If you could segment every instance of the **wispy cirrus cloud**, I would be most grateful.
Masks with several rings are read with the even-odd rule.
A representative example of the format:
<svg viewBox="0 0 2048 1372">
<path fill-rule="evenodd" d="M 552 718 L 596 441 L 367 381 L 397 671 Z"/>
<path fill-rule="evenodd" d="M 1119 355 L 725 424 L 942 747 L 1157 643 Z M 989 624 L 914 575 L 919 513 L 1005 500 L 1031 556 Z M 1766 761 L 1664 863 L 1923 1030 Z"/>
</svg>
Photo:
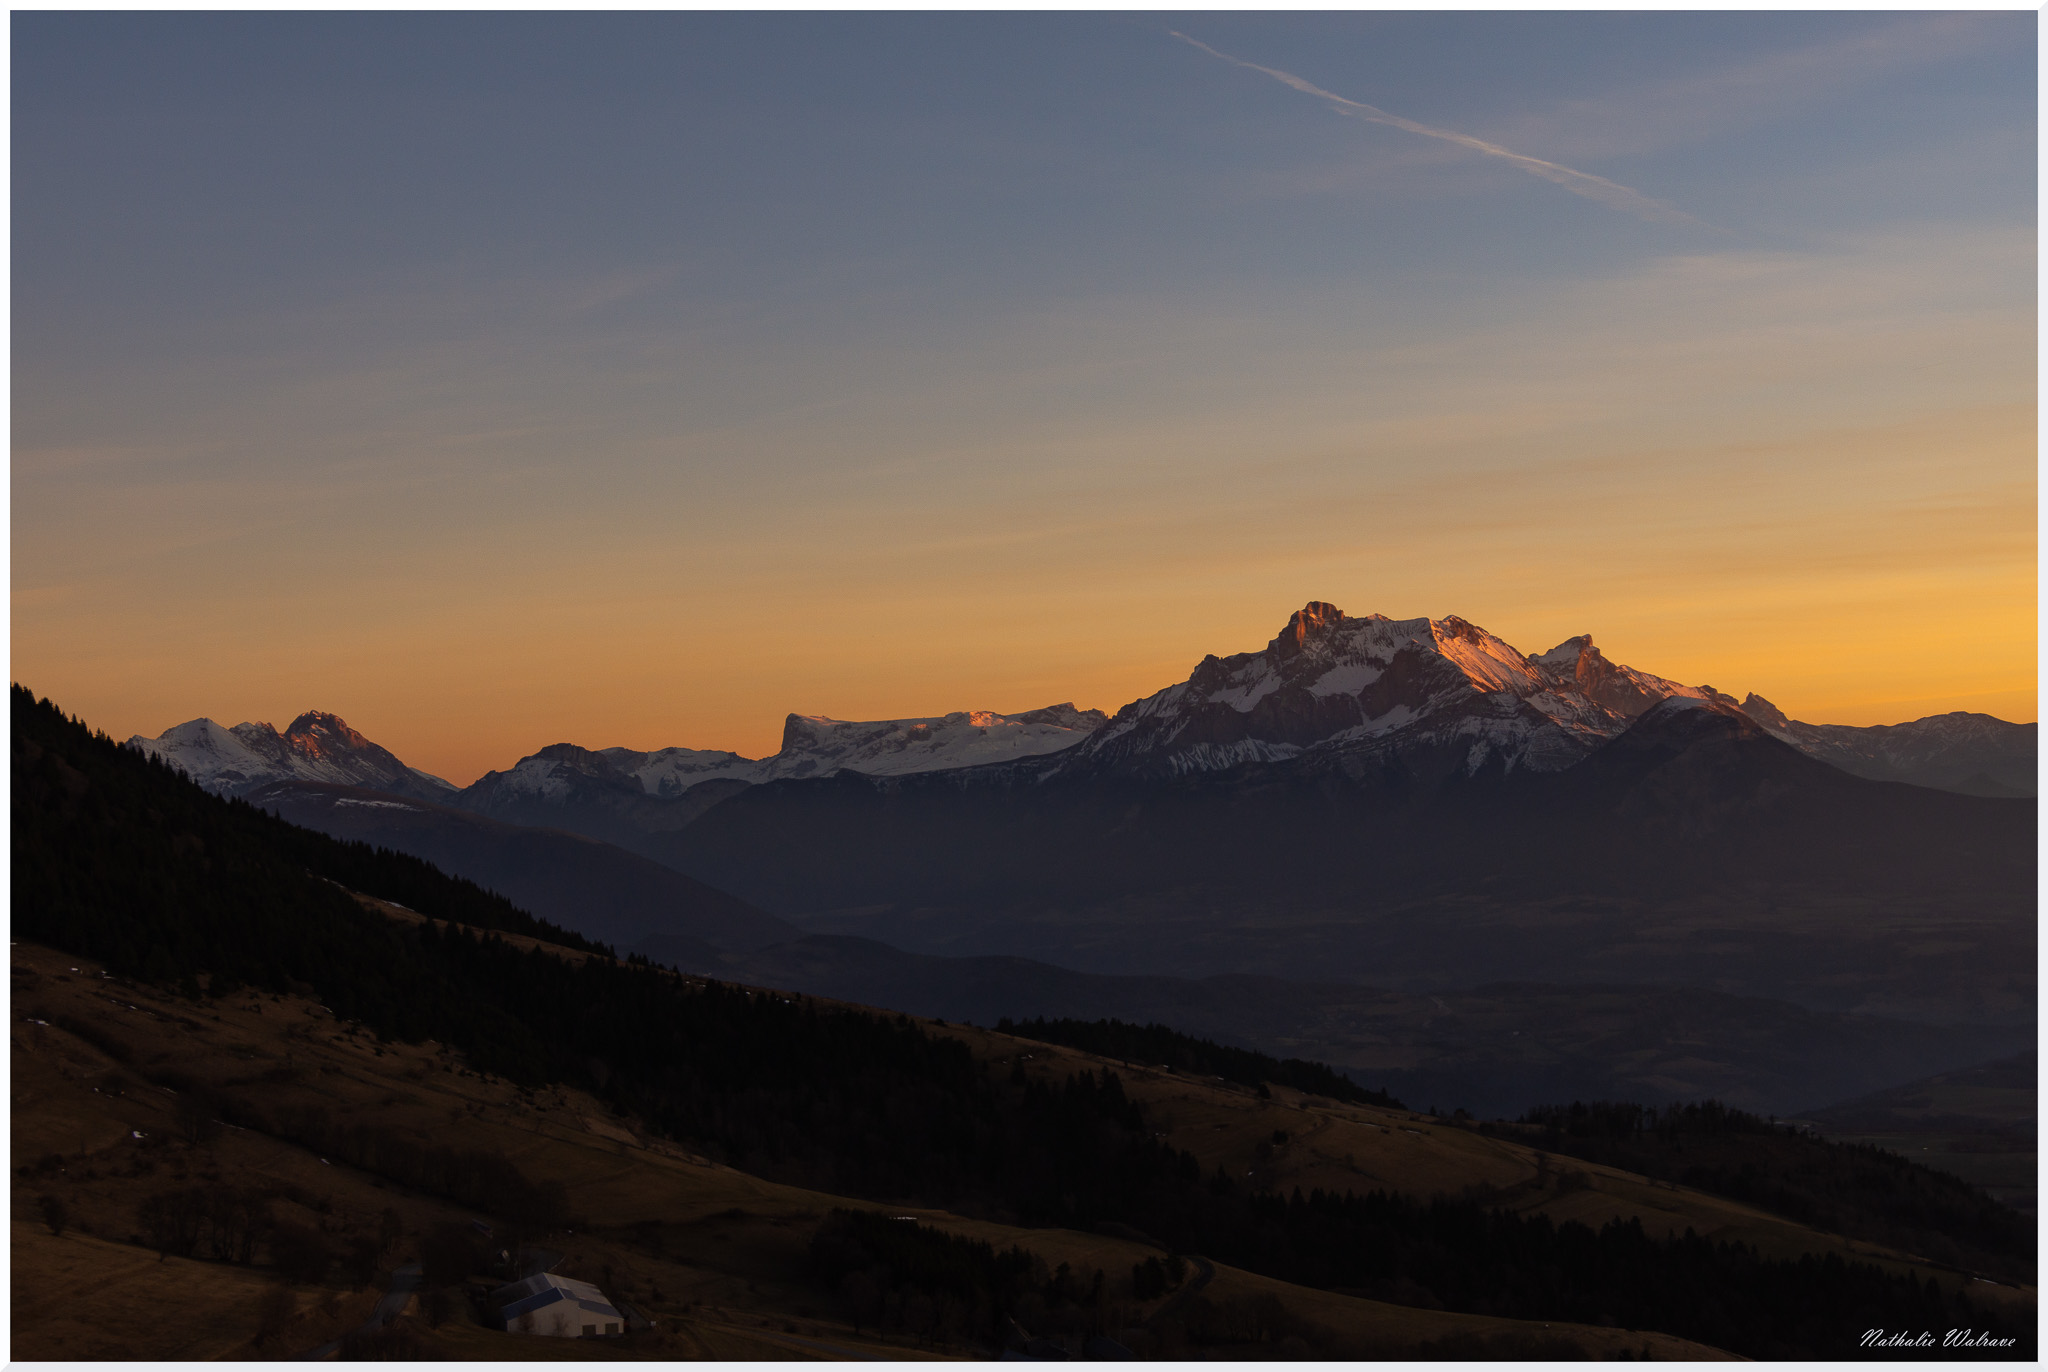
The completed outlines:
<svg viewBox="0 0 2048 1372">
<path fill-rule="evenodd" d="M 1452 143 L 1503 160 L 1578 195 L 1653 222 L 1698 223 L 1695 217 L 1673 206 L 1608 179 L 1536 157 L 1526 155 L 1470 135 L 1429 126 L 1330 92 L 1290 73 L 1231 56 L 1176 30 L 1170 35 L 1227 63 L 1267 75 L 1298 91 L 1316 97 L 1338 113 Z"/>
<path fill-rule="evenodd" d="M 1973 58 L 2024 38 L 2017 25 L 2030 23 L 2023 14 L 1985 15 L 1941 14 L 1891 17 L 1819 41 L 1712 64 L 1681 74 L 1634 83 L 1511 119 L 1496 131 L 1513 142 L 1542 145 L 1567 157 L 1639 156 L 1796 115 L 1801 110 L 1856 89 L 1899 78 L 1919 68 Z"/>
</svg>

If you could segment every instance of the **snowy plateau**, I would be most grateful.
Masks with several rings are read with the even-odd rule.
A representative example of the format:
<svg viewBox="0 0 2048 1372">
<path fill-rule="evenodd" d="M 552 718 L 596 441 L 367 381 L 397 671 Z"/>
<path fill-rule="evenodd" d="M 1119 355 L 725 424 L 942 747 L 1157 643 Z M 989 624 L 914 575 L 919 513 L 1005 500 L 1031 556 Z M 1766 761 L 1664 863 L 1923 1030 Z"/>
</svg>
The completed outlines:
<svg viewBox="0 0 2048 1372">
<path fill-rule="evenodd" d="M 734 753 L 674 747 L 645 753 L 619 747 L 593 750 L 558 744 L 526 758 L 505 772 L 489 774 L 475 785 L 504 795 L 521 793 L 539 798 L 564 797 L 584 778 L 632 779 L 649 796 L 673 797 L 709 780 L 748 784 L 823 776 L 844 770 L 879 776 L 894 776 L 1014 761 L 1071 748 L 1107 721 L 1103 712 L 1062 704 L 1013 715 L 976 710 L 931 717 L 859 722 L 792 714 L 786 718 L 781 750 L 753 761 Z"/>
</svg>

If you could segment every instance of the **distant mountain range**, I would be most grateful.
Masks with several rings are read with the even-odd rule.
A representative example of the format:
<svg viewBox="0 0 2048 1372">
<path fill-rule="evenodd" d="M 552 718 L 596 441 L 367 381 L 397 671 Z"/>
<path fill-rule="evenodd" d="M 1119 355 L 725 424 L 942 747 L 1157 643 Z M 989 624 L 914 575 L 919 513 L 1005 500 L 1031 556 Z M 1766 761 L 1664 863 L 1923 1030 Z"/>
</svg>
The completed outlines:
<svg viewBox="0 0 2048 1372">
<path fill-rule="evenodd" d="M 284 780 L 360 786 L 426 799 L 516 822 L 552 824 L 610 839 L 678 830 L 719 800 L 747 786 L 850 772 L 893 777 L 1060 756 L 1038 775 L 1105 774 L 1172 776 L 1317 755 L 1364 761 L 1436 755 L 1440 766 L 1561 771 L 1584 759 L 1660 701 L 1677 698 L 1738 710 L 1796 749 L 1855 775 L 1980 795 L 2034 795 L 2037 727 L 1959 711 L 1889 726 L 1815 725 L 1794 721 L 1753 692 L 1740 702 L 1710 686 L 1690 686 L 1608 661 L 1586 635 L 1529 656 L 1464 620 L 1352 618 L 1325 602 L 1310 602 L 1263 651 L 1203 659 L 1187 680 L 1123 707 L 1113 718 L 1066 703 L 1011 715 L 975 710 L 930 717 L 863 722 L 790 714 L 779 752 L 754 761 L 728 751 L 673 746 L 649 752 L 555 743 L 462 789 L 404 763 L 332 714 L 308 711 L 280 734 L 271 724 L 193 720 L 129 744 L 177 763 L 209 789 L 240 796 Z"/>
<path fill-rule="evenodd" d="M 1467 764 L 1478 743 L 1460 737 L 1404 756 L 1334 750 L 1171 777 L 1089 774 L 1053 758 L 949 773 L 768 783 L 732 795 L 668 837 L 659 860 L 818 932 L 845 933 L 945 955 L 1020 954 L 1094 972 L 1204 976 L 1236 971 L 1420 987 L 1504 980 L 1682 982 L 1821 1008 L 1932 1019 L 2029 1021 L 2033 1013 L 2035 808 L 2031 800 L 1982 798 L 1858 778 L 1797 752 L 1735 709 L 1696 698 L 1667 698 L 1572 768 L 1553 772 Z"/>
<path fill-rule="evenodd" d="M 1353 619 L 1325 602 L 1310 602 L 1262 651 L 1204 659 L 1187 680 L 1128 705 L 1045 772 L 1082 771 L 1174 775 L 1316 756 L 1342 758 L 1347 769 L 1391 761 L 1439 767 L 1560 772 L 1585 759 L 1662 701 L 1683 700 L 1743 713 L 1800 751 L 1860 776 L 1984 795 L 2035 794 L 2036 726 L 1959 712 L 1886 727 L 1818 726 L 1794 722 L 1754 693 L 1741 703 L 1708 685 L 1690 686 L 1608 661 L 1586 634 L 1530 656 L 1461 618 L 1394 621 L 1375 614 Z"/>
<path fill-rule="evenodd" d="M 756 761 L 719 751 L 671 748 L 650 752 L 553 745 L 464 789 L 407 765 L 330 713 L 307 712 L 281 733 L 267 723 L 242 723 L 229 730 L 205 718 L 177 726 L 157 738 L 133 737 L 128 745 L 175 764 L 212 791 L 242 797 L 308 828 L 406 851 L 476 880 L 566 928 L 671 962 L 702 961 L 716 950 L 744 952 L 801 936 L 800 929 L 607 840 L 673 831 L 725 796 L 759 782 L 829 774 L 844 767 L 882 776 L 1011 760 L 1066 748 L 1107 719 L 1066 703 L 1013 715 L 974 710 L 935 717 L 868 722 L 790 715 L 780 752 Z"/>
<path fill-rule="evenodd" d="M 135 745 L 177 762 L 215 790 L 246 795 L 314 826 L 415 851 L 568 923 L 570 908 L 539 890 L 538 852 L 562 852 L 588 886 L 593 862 L 612 866 L 617 889 L 637 889 L 632 854 L 809 932 L 856 935 L 935 955 L 1026 954 L 1090 972 L 1336 978 L 1414 989 L 1513 979 L 1684 982 L 1840 1011 L 2014 1024 L 2032 1016 L 2033 805 L 1998 794 L 2031 787 L 2035 728 L 1961 714 L 1872 729 L 1794 723 L 1753 694 L 1746 700 L 1609 662 L 1586 635 L 1529 655 L 1464 620 L 1357 618 L 1312 601 L 1261 650 L 1202 660 L 1187 679 L 1104 716 L 1065 705 L 1009 716 L 976 712 L 865 724 L 791 715 L 780 752 L 758 761 L 711 750 L 549 747 L 458 791 L 404 765 L 330 716 L 306 715 L 286 731 L 196 721 Z M 675 935 L 728 950 L 761 942 L 736 924 L 722 934 L 694 916 Z M 517 833 L 564 830 L 602 844 L 561 849 L 561 832 L 514 860 Z M 461 812 L 522 829 L 464 829 Z"/>
<path fill-rule="evenodd" d="M 300 715 L 281 735 L 270 723 L 242 723 L 228 729 L 205 717 L 175 726 L 156 737 L 133 736 L 128 745 L 174 763 L 217 794 L 245 795 L 278 782 L 303 781 L 362 786 L 439 801 L 462 795 L 467 807 L 488 813 L 526 798 L 559 807 L 587 781 L 658 798 L 674 798 L 705 784 L 762 782 L 825 775 L 842 768 L 872 775 L 897 775 L 1014 760 L 1069 748 L 1108 721 L 1104 713 L 1064 703 L 1011 715 L 975 710 L 939 716 L 863 722 L 790 714 L 780 751 L 754 761 L 726 751 L 673 747 L 647 752 L 617 747 L 593 750 L 566 743 L 551 745 L 463 789 L 404 763 L 332 714 L 314 711 Z"/>
<path fill-rule="evenodd" d="M 449 802 L 508 822 L 562 827 L 659 856 L 658 837 L 674 833 L 723 798 L 754 784 L 831 775 L 840 769 L 884 777 L 948 770 L 1033 757 L 1070 748 L 1107 720 L 1100 710 L 1082 711 L 1067 703 L 1013 715 L 969 710 L 937 717 L 861 722 L 791 714 L 786 718 L 782 748 L 772 756 L 751 762 L 733 753 L 673 748 L 644 753 L 622 748 L 591 750 L 564 743 L 545 748 L 503 772 L 490 772 Z"/>
<path fill-rule="evenodd" d="M 1985 796 L 2032 796 L 2038 793 L 2037 725 L 2009 723 L 1987 715 L 1957 711 L 1896 725 L 1860 727 L 1810 724 L 1790 720 L 1769 701 L 1751 693 L 1740 708 L 1778 737 L 1808 754 L 1858 776 Z"/>
</svg>

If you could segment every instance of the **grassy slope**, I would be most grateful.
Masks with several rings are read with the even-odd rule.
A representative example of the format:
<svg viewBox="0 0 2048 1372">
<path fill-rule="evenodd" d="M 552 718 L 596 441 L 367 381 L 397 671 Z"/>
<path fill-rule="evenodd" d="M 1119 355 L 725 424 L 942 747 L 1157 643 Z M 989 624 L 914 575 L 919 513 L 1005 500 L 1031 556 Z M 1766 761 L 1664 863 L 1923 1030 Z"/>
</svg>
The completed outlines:
<svg viewBox="0 0 2048 1372">
<path fill-rule="evenodd" d="M 1413 1111 L 1336 1103 L 1282 1086 L 1270 1086 L 1271 1099 L 1261 1100 L 1253 1089 L 1214 1078 L 1198 1079 L 1129 1062 L 1115 1062 L 1128 1094 L 1146 1105 L 1149 1120 L 1174 1147 L 1194 1152 L 1206 1173 L 1220 1167 L 1278 1190 L 1456 1192 L 1480 1184 L 1501 1189 L 1506 1208 L 1599 1226 L 1610 1219 L 1639 1217 L 1652 1234 L 1679 1234 L 1689 1228 L 1708 1237 L 1751 1244 L 1769 1257 L 1837 1253 L 1901 1270 L 1924 1270 L 1894 1250 L 1817 1231 L 1742 1203 L 1571 1158 L 1546 1159 L 1535 1147 L 1480 1135 Z M 965 1041 L 979 1059 L 1021 1064 L 1033 1075 L 1055 1078 L 1105 1065 L 1101 1057 L 972 1026 L 950 1025 L 933 1030 Z M 420 921 L 414 912 L 366 899 L 365 903 L 397 920 Z M 517 947 L 541 946 L 573 960 L 583 955 L 518 936 L 505 936 Z M 1271 1146 L 1276 1130 L 1289 1136 L 1286 1144 Z M 1950 1285 L 1961 1284 L 1952 1273 L 1942 1273 Z"/>
<path fill-rule="evenodd" d="M 1886 1248 L 1814 1230 L 1742 1203 L 1575 1159 L 1546 1157 L 1534 1147 L 1480 1135 L 1417 1112 L 1339 1105 L 1276 1086 L 1266 1101 L 1250 1090 L 1215 1081 L 1197 1082 L 1138 1066 L 1118 1064 L 1128 1094 L 1147 1105 L 1148 1117 L 1174 1146 L 1195 1152 L 1206 1172 L 1220 1165 L 1236 1176 L 1252 1172 L 1279 1191 L 1395 1189 L 1426 1194 L 1488 1184 L 1508 1193 L 1499 1200 L 1506 1208 L 1599 1226 L 1610 1219 L 1638 1217 L 1652 1234 L 1679 1234 L 1688 1228 L 1715 1239 L 1749 1243 L 1771 1258 L 1831 1253 L 1936 1277 L 1948 1288 L 1968 1286 L 1974 1299 L 1983 1299 L 1986 1285 Z M 1073 1051 L 955 1025 L 949 1032 L 969 1038 L 979 1052 L 1001 1057 L 1028 1052 L 1027 1069 L 1062 1075 L 1099 1061 Z M 1258 1157 L 1260 1141 L 1270 1144 L 1275 1130 L 1290 1136 L 1265 1159 Z M 2014 1296 L 2031 1301 L 2031 1290 L 2012 1289 Z"/>
<path fill-rule="evenodd" d="M 482 1358 L 543 1355 L 749 1358 L 825 1356 L 797 1339 L 857 1352 L 875 1346 L 833 1316 L 833 1304 L 801 1276 L 811 1231 L 840 1199 L 763 1180 L 652 1142 L 574 1090 L 527 1092 L 468 1074 L 437 1045 L 379 1045 L 302 1001 L 243 992 L 203 1007 L 102 978 L 92 965 L 27 943 L 14 948 L 16 1022 L 12 1036 L 14 1156 L 20 1169 L 49 1152 L 65 1154 L 63 1172 L 14 1178 L 14 1214 L 32 1216 L 37 1194 L 56 1193 L 72 1208 L 74 1227 L 61 1238 L 17 1222 L 13 1254 L 17 1274 L 67 1262 L 88 1305 L 15 1300 L 15 1357 L 200 1356 L 259 1355 L 289 1354 L 332 1337 L 373 1298 L 331 1287 L 299 1291 L 300 1317 L 289 1335 L 263 1351 L 250 1346 L 267 1273 L 209 1263 L 165 1261 L 133 1242 L 135 1206 L 152 1191 L 210 1181 L 287 1190 L 309 1202 L 273 1201 L 279 1215 L 344 1235 L 371 1230 L 385 1206 L 399 1211 L 405 1232 L 386 1265 L 410 1257 L 419 1235 L 441 1219 L 471 1217 L 443 1200 L 405 1191 L 261 1133 L 229 1129 L 207 1145 L 136 1141 L 172 1131 L 173 1096 L 136 1080 L 145 1072 L 182 1071 L 214 1086 L 253 1079 L 289 1062 L 298 1080 L 260 1085 L 267 1107 L 322 1103 L 336 1115 L 386 1124 L 459 1147 L 499 1147 L 530 1176 L 560 1177 L 568 1186 L 574 1232 L 548 1239 L 563 1254 L 555 1269 L 583 1277 L 652 1311 L 658 1328 L 616 1344 L 557 1347 L 455 1323 L 423 1334 L 455 1355 Z M 1460 1333 L 1520 1331 L 1518 1322 L 1422 1310 L 1299 1288 L 1219 1267 L 1210 1295 L 1272 1291 L 1347 1352 L 1391 1351 Z M 920 1211 L 942 1227 L 1032 1248 L 1048 1260 L 1122 1273 L 1154 1251 L 1130 1239 L 1055 1230 L 1026 1231 Z M 1649 1346 L 1662 1357 L 1713 1356 L 1712 1350 L 1662 1336 L 1559 1325 L 1558 1330 L 1597 1356 Z M 137 1061 L 125 1068 L 53 1023 L 62 1016 L 88 1018 L 134 1046 Z M 1197 1129 L 1199 1112 L 1236 1119 L 1256 1098 L 1178 1082 L 1191 1098 L 1183 1130 Z M 1220 1157 L 1240 1135 L 1214 1129 L 1207 1146 Z M 93 1090 L 113 1074 L 135 1082 L 120 1096 Z M 1133 1303 L 1127 1315 L 1135 1324 L 1157 1307 Z M 1005 1039 L 990 1049 L 1042 1048 Z"/>
<path fill-rule="evenodd" d="M 289 1338 L 266 1348 L 253 1344 L 261 1298 L 274 1281 L 263 1271 L 171 1257 L 162 1260 L 152 1251 L 71 1231 L 55 1237 L 44 1226 L 17 1218 L 11 1224 L 12 1289 L 15 1356 L 23 1359 L 118 1360 L 141 1358 L 193 1361 L 233 1357 L 289 1356 L 357 1324 L 375 1303 L 376 1294 L 307 1286 L 293 1289 L 298 1312 Z"/>
</svg>

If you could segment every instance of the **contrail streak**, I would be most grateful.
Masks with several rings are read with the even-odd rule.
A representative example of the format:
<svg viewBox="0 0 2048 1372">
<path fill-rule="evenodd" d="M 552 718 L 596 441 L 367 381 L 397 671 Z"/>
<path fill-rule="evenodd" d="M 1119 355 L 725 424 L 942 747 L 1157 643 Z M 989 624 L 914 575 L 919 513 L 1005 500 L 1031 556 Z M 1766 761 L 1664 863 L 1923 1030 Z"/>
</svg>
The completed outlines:
<svg viewBox="0 0 2048 1372">
<path fill-rule="evenodd" d="M 1452 143 L 1508 161 L 1571 192 L 1654 222 L 1697 222 L 1694 217 L 1670 205 L 1602 177 L 1515 152 L 1469 135 L 1427 126 L 1329 92 L 1295 75 L 1230 56 L 1177 31 L 1168 31 L 1174 37 L 1231 64 L 1264 74 L 1294 89 L 1324 101 L 1338 113 Z"/>
</svg>

